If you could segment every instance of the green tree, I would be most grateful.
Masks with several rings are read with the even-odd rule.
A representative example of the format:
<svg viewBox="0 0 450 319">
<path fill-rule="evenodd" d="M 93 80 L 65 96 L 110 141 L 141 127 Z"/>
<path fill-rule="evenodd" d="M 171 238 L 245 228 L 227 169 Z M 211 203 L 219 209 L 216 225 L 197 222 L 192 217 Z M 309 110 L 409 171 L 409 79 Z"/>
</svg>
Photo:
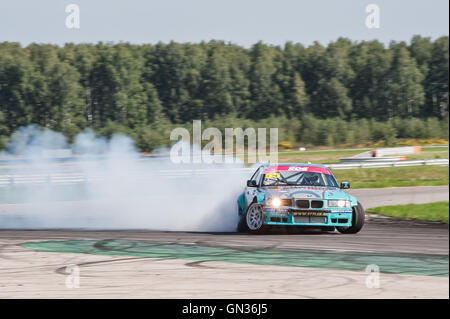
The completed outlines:
<svg viewBox="0 0 450 319">
<path fill-rule="evenodd" d="M 411 58 L 409 52 L 405 46 L 401 44 L 394 44 L 392 48 L 393 52 L 393 58 L 389 78 L 390 83 L 389 88 L 389 100 L 388 117 L 392 118 L 395 116 L 406 116 L 410 117 L 419 115 L 421 107 L 424 103 L 424 91 L 421 84 L 423 76 L 417 66 L 415 60 Z"/>
<path fill-rule="evenodd" d="M 2 112 L 4 118 L 4 122 L 7 127 L 7 133 L 10 134 L 19 127 L 30 123 L 33 117 L 32 114 L 36 105 L 29 103 L 29 96 L 34 89 L 31 83 L 31 78 L 33 74 L 33 67 L 26 52 L 22 49 L 18 43 L 4 42 L 0 44 L 0 112 Z"/>
<path fill-rule="evenodd" d="M 143 62 L 142 58 L 134 56 L 129 44 L 121 44 L 114 46 L 99 44 L 97 48 L 98 52 L 98 57 L 93 65 L 90 80 L 92 90 L 91 94 L 92 98 L 92 122 L 94 127 L 98 128 L 104 126 L 108 120 L 113 121 L 131 128 L 147 124 L 147 105 L 149 96 L 146 93 L 141 81 Z M 155 95 L 150 93 L 150 98 L 155 100 Z"/>
<path fill-rule="evenodd" d="M 287 43 L 283 52 L 283 54 L 278 55 L 279 61 L 279 70 L 277 71 L 276 80 L 283 96 L 283 103 L 281 107 L 284 114 L 285 114 L 289 117 L 300 117 L 304 115 L 307 109 L 306 109 L 309 102 L 309 98 L 306 92 L 305 84 L 301 76 L 298 71 L 298 64 L 299 64 L 296 47 L 291 44 L 293 43 Z"/>
<path fill-rule="evenodd" d="M 430 60 L 429 61 L 429 70 L 426 81 L 426 85 L 429 107 L 425 115 L 430 116 L 436 116 L 442 119 L 448 117 L 448 103 L 449 81 L 449 39 L 448 36 L 437 39 L 433 44 Z"/>
<path fill-rule="evenodd" d="M 202 92 L 204 107 L 204 111 L 208 118 L 213 118 L 216 116 L 223 116 L 233 112 L 233 102 L 231 94 L 232 85 L 231 84 L 231 78 L 229 64 L 226 54 L 224 45 L 221 43 L 217 44 L 213 43 L 209 53 L 202 78 Z"/>
<path fill-rule="evenodd" d="M 277 53 L 275 49 L 267 46 L 260 42 L 251 47 L 250 54 L 252 62 L 249 74 L 250 85 L 251 103 L 252 107 L 247 115 L 250 119 L 260 119 L 271 115 L 272 114 L 279 114 L 282 99 L 282 95 L 279 86 L 274 82 L 274 77 L 277 70 L 274 61 L 275 56 Z"/>
<path fill-rule="evenodd" d="M 383 44 L 377 41 L 367 42 L 363 41 L 352 48 L 350 55 L 350 64 L 355 74 L 350 85 L 349 96 L 351 96 L 353 103 L 353 115 L 358 118 L 374 118 L 382 120 L 387 118 L 387 106 L 388 80 L 387 76 L 390 68 L 391 60 L 391 55 L 389 51 L 385 49 Z"/>
<path fill-rule="evenodd" d="M 318 84 L 318 89 L 317 94 L 320 94 L 320 98 L 315 101 L 319 104 L 315 106 L 319 109 L 314 113 L 322 117 L 339 117 L 343 118 L 351 112 L 352 108 L 352 102 L 348 95 L 348 90 L 337 78 L 333 78 L 329 80 L 321 79 Z"/>
</svg>

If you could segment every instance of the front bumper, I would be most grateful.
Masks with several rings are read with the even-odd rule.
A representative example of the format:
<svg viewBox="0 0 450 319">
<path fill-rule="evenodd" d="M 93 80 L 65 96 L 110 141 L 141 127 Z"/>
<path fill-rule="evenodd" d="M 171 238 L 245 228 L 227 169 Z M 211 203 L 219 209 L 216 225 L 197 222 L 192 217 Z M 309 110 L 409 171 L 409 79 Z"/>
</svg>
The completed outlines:
<svg viewBox="0 0 450 319">
<path fill-rule="evenodd" d="M 334 210 L 330 209 L 326 210 L 321 209 L 317 210 L 303 210 L 287 208 L 273 209 L 275 208 L 265 207 L 264 212 L 265 217 L 264 224 L 267 225 L 303 226 L 334 227 L 338 226 L 343 227 L 350 227 L 352 224 L 352 212 L 351 208 Z"/>
</svg>

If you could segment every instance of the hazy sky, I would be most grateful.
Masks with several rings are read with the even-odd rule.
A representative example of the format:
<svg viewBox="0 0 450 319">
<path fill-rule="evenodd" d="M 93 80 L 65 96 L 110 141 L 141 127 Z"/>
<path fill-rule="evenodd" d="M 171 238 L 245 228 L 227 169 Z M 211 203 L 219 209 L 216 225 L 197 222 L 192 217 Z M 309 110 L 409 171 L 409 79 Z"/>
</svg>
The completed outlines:
<svg viewBox="0 0 450 319">
<path fill-rule="evenodd" d="M 315 41 L 325 44 L 342 36 L 355 40 L 368 40 L 377 39 L 385 43 L 395 40 L 409 41 L 414 33 L 435 38 L 449 33 L 449 0 L 339 0 L 220 0 L 127 0 L 0 0 L 0 41 L 17 41 L 27 46 L 30 42 L 62 44 L 68 42 L 126 41 L 133 43 L 151 43 L 175 41 L 182 42 L 199 42 L 213 39 L 229 41 L 240 45 L 249 46 L 260 40 L 273 44 L 282 44 L 288 41 L 298 42 L 308 45 Z M 80 7 L 80 29 L 70 29 L 66 28 L 66 6 L 72 3 Z M 367 15 L 366 6 L 373 3 L 380 7 L 380 28 L 367 28 L 365 22 Z"/>
</svg>

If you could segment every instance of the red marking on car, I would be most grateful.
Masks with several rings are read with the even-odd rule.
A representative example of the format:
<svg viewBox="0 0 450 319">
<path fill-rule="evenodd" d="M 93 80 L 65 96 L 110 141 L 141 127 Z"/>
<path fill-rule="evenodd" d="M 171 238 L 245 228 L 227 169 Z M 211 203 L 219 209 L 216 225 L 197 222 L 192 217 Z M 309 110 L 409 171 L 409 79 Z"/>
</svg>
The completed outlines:
<svg viewBox="0 0 450 319">
<path fill-rule="evenodd" d="M 327 168 L 311 166 L 290 166 L 284 165 L 286 166 L 270 166 L 266 168 L 265 173 L 276 172 L 282 172 L 286 171 L 295 172 L 308 172 L 321 173 L 329 175 L 333 175 L 332 174 Z"/>
</svg>

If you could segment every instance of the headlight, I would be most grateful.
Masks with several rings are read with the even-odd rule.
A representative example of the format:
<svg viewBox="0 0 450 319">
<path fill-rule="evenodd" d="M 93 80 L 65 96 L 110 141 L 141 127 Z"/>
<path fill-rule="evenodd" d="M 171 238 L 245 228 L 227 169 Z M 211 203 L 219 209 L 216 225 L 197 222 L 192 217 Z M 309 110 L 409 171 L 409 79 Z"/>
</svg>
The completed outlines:
<svg viewBox="0 0 450 319">
<path fill-rule="evenodd" d="M 333 207 L 346 208 L 351 207 L 351 202 L 347 200 L 328 200 L 328 207 Z"/>
<path fill-rule="evenodd" d="M 275 208 L 279 208 L 281 205 L 281 200 L 278 198 L 276 197 L 268 200 L 268 205 Z"/>
</svg>

